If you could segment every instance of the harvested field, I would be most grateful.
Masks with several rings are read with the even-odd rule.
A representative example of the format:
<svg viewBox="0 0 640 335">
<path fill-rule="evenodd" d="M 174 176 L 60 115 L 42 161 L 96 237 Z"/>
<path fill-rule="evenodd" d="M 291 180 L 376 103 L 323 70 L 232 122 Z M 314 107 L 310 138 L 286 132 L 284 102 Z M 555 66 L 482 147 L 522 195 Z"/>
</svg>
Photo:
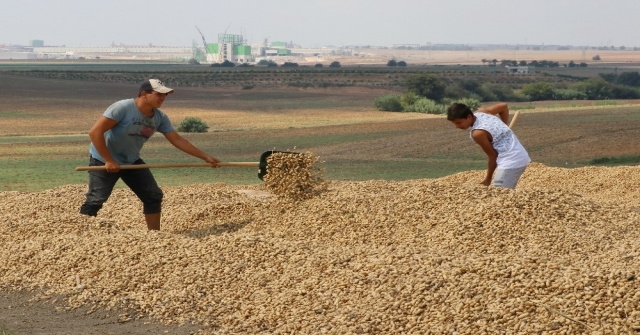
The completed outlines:
<svg viewBox="0 0 640 335">
<path fill-rule="evenodd" d="M 45 289 L 42 298 L 61 295 L 67 308 L 85 308 L 88 312 L 113 311 L 125 324 L 144 315 L 165 324 L 195 323 L 206 334 L 290 333 L 369 334 L 535 334 L 634 334 L 640 325 L 640 256 L 639 167 L 594 167 L 575 169 L 552 168 L 535 162 L 525 173 L 516 191 L 477 186 L 482 171 L 465 172 L 443 178 L 400 181 L 329 182 L 326 190 L 314 197 L 288 206 L 264 194 L 264 185 L 232 186 L 225 184 L 197 184 L 184 187 L 166 187 L 162 232 L 146 232 L 136 197 L 129 190 L 117 189 L 97 219 L 76 215 L 84 196 L 85 185 L 70 185 L 40 192 L 0 192 L 0 272 L 0 288 L 5 291 Z"/>
</svg>

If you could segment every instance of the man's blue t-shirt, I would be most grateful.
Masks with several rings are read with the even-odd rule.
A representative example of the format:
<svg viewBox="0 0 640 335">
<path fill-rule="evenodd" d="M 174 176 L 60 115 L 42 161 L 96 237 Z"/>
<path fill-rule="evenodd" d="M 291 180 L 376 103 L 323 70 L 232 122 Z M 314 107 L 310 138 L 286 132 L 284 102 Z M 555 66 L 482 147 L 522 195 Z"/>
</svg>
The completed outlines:
<svg viewBox="0 0 640 335">
<path fill-rule="evenodd" d="M 153 117 L 148 117 L 141 113 L 135 104 L 134 99 L 126 99 L 114 103 L 106 109 L 103 116 L 118 122 L 114 127 L 107 131 L 104 135 L 107 146 L 112 157 L 120 164 L 132 164 L 140 158 L 139 154 L 145 142 L 157 131 L 163 134 L 173 131 L 174 129 L 167 115 L 158 109 L 154 109 Z M 92 157 L 103 162 L 105 161 L 91 142 L 90 149 L 90 153 Z"/>
</svg>

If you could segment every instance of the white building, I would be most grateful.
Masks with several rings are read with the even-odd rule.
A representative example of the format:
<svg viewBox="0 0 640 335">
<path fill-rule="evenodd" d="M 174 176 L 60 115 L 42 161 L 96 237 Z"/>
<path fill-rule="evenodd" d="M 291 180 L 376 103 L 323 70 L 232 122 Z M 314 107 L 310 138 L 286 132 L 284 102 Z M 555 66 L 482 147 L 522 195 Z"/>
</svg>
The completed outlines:
<svg viewBox="0 0 640 335">
<path fill-rule="evenodd" d="M 505 66 L 505 69 L 506 67 L 508 73 L 534 73 L 535 71 L 535 66 Z"/>
</svg>

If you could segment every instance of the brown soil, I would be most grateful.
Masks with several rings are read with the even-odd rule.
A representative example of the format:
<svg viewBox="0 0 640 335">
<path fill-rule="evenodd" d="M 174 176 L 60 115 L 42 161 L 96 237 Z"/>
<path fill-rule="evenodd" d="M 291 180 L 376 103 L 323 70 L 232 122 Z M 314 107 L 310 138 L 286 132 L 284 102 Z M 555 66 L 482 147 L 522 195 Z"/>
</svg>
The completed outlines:
<svg viewBox="0 0 640 335">
<path fill-rule="evenodd" d="M 97 310 L 89 315 L 87 307 L 70 310 L 65 306 L 61 297 L 44 300 L 33 300 L 35 293 L 26 291 L 8 292 L 0 291 L 0 334 L 6 335 L 111 335 L 130 334 L 134 335 L 151 334 L 194 334 L 201 328 L 193 325 L 164 325 L 146 318 L 142 318 L 125 322 L 127 313 L 122 311 L 113 311 Z"/>
<path fill-rule="evenodd" d="M 403 60 L 409 64 L 437 64 L 444 65 L 467 64 L 473 65 L 482 64 L 481 59 L 491 60 L 496 59 L 500 61 L 504 59 L 511 60 L 524 60 L 528 61 L 537 60 L 547 60 L 565 63 L 572 60 L 577 63 L 584 62 L 593 65 L 611 63 L 640 63 L 640 52 L 631 50 L 599 50 L 587 49 L 583 56 L 583 51 L 579 49 L 569 50 L 528 50 L 524 49 L 518 50 L 501 49 L 489 50 L 456 51 L 440 50 L 407 50 L 385 49 L 370 49 L 362 51 L 368 57 L 344 57 L 340 59 L 341 64 L 370 64 L 375 62 L 385 64 L 390 59 Z M 596 55 L 601 56 L 601 61 L 593 61 L 592 58 Z"/>
</svg>

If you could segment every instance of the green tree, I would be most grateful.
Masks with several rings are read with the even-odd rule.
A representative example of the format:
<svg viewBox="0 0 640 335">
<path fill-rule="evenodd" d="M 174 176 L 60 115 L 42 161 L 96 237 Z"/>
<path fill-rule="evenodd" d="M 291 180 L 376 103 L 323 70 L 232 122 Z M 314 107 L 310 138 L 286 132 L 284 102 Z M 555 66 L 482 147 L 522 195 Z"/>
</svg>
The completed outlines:
<svg viewBox="0 0 640 335">
<path fill-rule="evenodd" d="M 222 63 L 215 63 L 211 64 L 211 67 L 234 67 L 235 65 L 235 63 L 228 61 L 230 60 L 226 60 Z"/>
<path fill-rule="evenodd" d="M 196 133 L 202 133 L 207 132 L 209 126 L 205 123 L 199 118 L 193 117 L 187 117 L 181 122 L 177 128 L 177 131 L 181 132 Z"/>
<path fill-rule="evenodd" d="M 323 66 L 323 64 L 319 63 L 315 64 L 315 67 L 318 68 L 322 68 Z"/>
<path fill-rule="evenodd" d="M 341 66 L 340 62 L 336 61 L 333 62 L 328 66 L 333 68 L 337 68 L 341 67 Z"/>
<path fill-rule="evenodd" d="M 545 100 L 549 100 L 553 99 L 554 87 L 551 83 L 543 82 L 538 82 L 536 83 L 528 84 L 523 86 L 521 93 L 526 95 L 530 97 L 534 101 Z"/>
<path fill-rule="evenodd" d="M 579 84 L 577 87 L 578 90 L 586 94 L 588 100 L 601 100 L 606 99 L 613 98 L 613 85 L 607 82 L 601 78 L 591 78 Z"/>
<path fill-rule="evenodd" d="M 277 68 L 277 63 L 273 62 L 275 61 L 265 59 L 261 59 L 257 64 L 258 65 L 271 67 L 272 66 L 276 66 Z"/>
<path fill-rule="evenodd" d="M 638 87 L 640 86 L 640 73 L 636 71 L 631 71 L 633 72 L 623 72 L 619 75 L 617 77 L 615 81 L 615 83 L 627 86 Z"/>
<path fill-rule="evenodd" d="M 396 66 L 398 65 L 396 61 L 392 59 L 387 62 L 387 66 L 391 67 Z"/>
<path fill-rule="evenodd" d="M 414 74 L 407 79 L 406 86 L 409 91 L 421 96 L 437 102 L 441 101 L 445 97 L 446 83 L 436 76 L 432 74 Z"/>
<path fill-rule="evenodd" d="M 397 66 L 402 67 L 406 67 L 407 65 L 408 64 L 404 61 L 399 61 L 397 64 Z"/>
<path fill-rule="evenodd" d="M 636 99 L 640 98 L 640 92 L 636 89 L 632 87 L 621 85 L 612 85 L 611 90 L 611 98 L 618 99 Z"/>
</svg>

